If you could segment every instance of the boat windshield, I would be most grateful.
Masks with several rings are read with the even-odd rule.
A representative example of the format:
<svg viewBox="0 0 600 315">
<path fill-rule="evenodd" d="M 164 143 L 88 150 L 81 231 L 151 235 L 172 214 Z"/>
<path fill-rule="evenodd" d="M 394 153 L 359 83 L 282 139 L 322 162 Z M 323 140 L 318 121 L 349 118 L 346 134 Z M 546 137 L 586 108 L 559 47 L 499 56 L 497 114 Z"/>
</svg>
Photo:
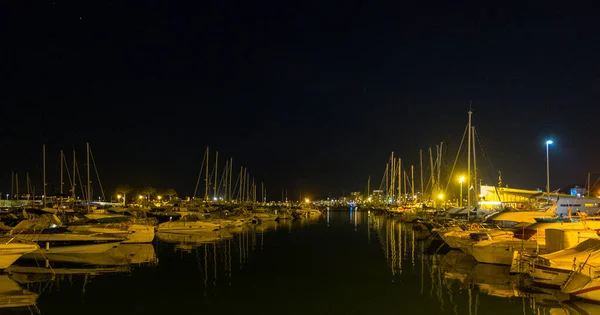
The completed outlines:
<svg viewBox="0 0 600 315">
<path fill-rule="evenodd" d="M 41 234 L 55 234 L 68 233 L 72 232 L 67 229 L 68 228 L 62 227 L 54 227 L 50 228 L 42 229 Z"/>
</svg>

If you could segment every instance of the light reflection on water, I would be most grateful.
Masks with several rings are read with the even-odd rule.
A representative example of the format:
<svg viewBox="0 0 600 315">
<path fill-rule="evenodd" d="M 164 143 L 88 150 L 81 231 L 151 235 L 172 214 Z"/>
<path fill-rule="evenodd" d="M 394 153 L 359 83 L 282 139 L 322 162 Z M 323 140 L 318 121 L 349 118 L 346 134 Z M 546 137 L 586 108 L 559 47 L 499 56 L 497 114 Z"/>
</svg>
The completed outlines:
<svg viewBox="0 0 600 315">
<path fill-rule="evenodd" d="M 600 314 L 600 306 L 581 302 L 564 302 L 564 297 L 554 291 L 521 290 L 519 277 L 509 275 L 507 267 L 475 263 L 473 258 L 457 251 L 443 252 L 439 242 L 431 238 L 429 232 L 417 224 L 408 224 L 368 210 L 352 208 L 350 212 L 325 209 L 321 218 L 296 221 L 267 222 L 226 231 L 194 235 L 157 235 L 156 243 L 125 247 L 111 253 L 121 263 L 110 265 L 106 257 L 55 257 L 48 268 L 38 261 L 19 261 L 0 277 L 0 306 L 25 314 L 35 313 L 52 314 L 77 313 L 153 314 L 202 312 L 228 314 L 252 311 L 259 305 L 262 314 L 304 314 L 308 313 L 347 314 L 536 314 Z M 104 263 L 102 267 L 93 266 L 99 262 Z"/>
</svg>

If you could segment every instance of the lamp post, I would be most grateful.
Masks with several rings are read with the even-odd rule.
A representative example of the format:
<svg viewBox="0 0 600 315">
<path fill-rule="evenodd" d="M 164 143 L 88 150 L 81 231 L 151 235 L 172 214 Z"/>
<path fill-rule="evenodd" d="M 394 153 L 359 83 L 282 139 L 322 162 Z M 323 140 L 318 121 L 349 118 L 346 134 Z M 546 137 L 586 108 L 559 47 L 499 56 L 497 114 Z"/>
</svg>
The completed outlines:
<svg viewBox="0 0 600 315">
<path fill-rule="evenodd" d="M 546 184 L 548 199 L 550 195 L 550 191 L 549 172 L 549 145 L 553 144 L 553 141 L 551 140 L 547 140 L 546 143 L 546 152 L 547 168 L 546 172 L 547 178 L 547 182 Z"/>
<path fill-rule="evenodd" d="M 465 179 L 464 176 L 462 176 L 459 178 L 460 188 L 460 205 L 461 209 L 463 205 L 462 191 L 464 179 Z"/>
</svg>

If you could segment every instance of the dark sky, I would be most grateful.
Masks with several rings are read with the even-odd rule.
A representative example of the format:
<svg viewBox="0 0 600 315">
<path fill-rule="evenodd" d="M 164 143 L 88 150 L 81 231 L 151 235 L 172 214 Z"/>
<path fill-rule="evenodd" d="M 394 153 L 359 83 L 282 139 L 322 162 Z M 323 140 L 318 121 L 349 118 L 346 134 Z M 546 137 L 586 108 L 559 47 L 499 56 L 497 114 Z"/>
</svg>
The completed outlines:
<svg viewBox="0 0 600 315">
<path fill-rule="evenodd" d="M 418 164 L 418 151 L 445 140 L 450 149 L 445 158 L 451 164 L 467 120 L 470 99 L 473 105 L 473 120 L 488 158 L 477 157 L 486 184 L 495 182 L 497 171 L 502 170 L 505 183 L 515 187 L 545 188 L 545 140 L 550 136 L 555 142 L 550 151 L 552 188 L 583 182 L 588 172 L 598 175 L 598 129 L 600 82 L 598 21 L 594 8 L 555 7 L 500 3 L 501 7 L 462 6 L 445 2 L 404 2 L 250 1 L 198 1 L 182 3 L 170 1 L 51 1 L 17 2 L 21 6 L 1 11 L 2 35 L 1 66 L 0 191 L 9 191 L 12 169 L 24 177 L 26 171 L 41 188 L 42 143 L 47 145 L 49 187 L 57 187 L 59 150 L 76 150 L 83 159 L 86 140 L 91 144 L 105 189 L 111 193 L 118 183 L 176 189 L 183 195 L 192 195 L 205 145 L 234 160 L 236 172 L 242 164 L 260 181 L 264 181 L 271 198 L 279 198 L 282 188 L 316 197 L 364 189 L 369 175 L 373 176 L 373 186 L 378 186 L 390 151 L 394 151 L 408 163 Z"/>
</svg>

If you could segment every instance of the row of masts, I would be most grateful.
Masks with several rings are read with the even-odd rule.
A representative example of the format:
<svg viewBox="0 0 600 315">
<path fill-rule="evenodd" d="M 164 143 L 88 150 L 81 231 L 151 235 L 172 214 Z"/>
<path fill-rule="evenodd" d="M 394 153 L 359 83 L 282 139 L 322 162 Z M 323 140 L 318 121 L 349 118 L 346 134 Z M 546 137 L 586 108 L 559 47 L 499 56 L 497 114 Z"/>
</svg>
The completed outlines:
<svg viewBox="0 0 600 315">
<path fill-rule="evenodd" d="M 380 190 L 384 190 L 384 194 L 388 202 L 396 203 L 397 202 L 405 202 L 410 200 L 415 202 L 432 199 L 436 192 L 442 190 L 438 183 L 440 182 L 443 142 L 436 146 L 436 155 L 435 164 L 433 159 L 432 148 L 429 148 L 430 166 L 430 177 L 428 181 L 427 186 L 431 188 L 429 194 L 427 194 L 425 185 L 423 161 L 423 150 L 419 150 L 419 178 L 420 190 L 417 191 L 415 180 L 415 166 L 411 165 L 407 168 L 403 165 L 402 158 L 396 157 L 394 152 L 391 152 L 391 156 L 387 163 Z M 367 185 L 367 195 L 371 194 L 370 187 L 370 175 Z"/>
<path fill-rule="evenodd" d="M 233 158 L 227 158 L 219 176 L 219 152 L 215 151 L 215 162 L 213 168 L 209 171 L 210 167 L 209 162 L 211 157 L 209 147 L 206 147 L 204 155 L 193 196 L 194 198 L 198 198 L 198 189 L 200 185 L 200 181 L 204 173 L 204 201 L 212 201 L 243 202 L 249 202 L 254 203 L 267 201 L 267 192 L 263 182 L 260 182 L 261 191 L 260 200 L 257 199 L 257 193 L 258 183 L 252 175 L 248 171 L 247 167 L 240 166 L 240 170 L 234 181 L 234 177 Z"/>
<path fill-rule="evenodd" d="M 465 176 L 467 187 L 467 208 L 471 208 L 472 202 L 478 194 L 475 142 L 475 128 L 472 124 L 472 111 L 468 111 L 469 119 L 457 155 L 455 162 L 449 175 L 447 184 L 443 185 L 441 179 L 445 146 L 444 142 L 441 142 L 433 148 L 429 147 L 429 176 L 426 186 L 425 183 L 423 156 L 423 150 L 419 150 L 419 180 L 420 190 L 416 192 L 415 175 L 415 165 L 405 166 L 401 158 L 396 156 L 392 150 L 389 160 L 386 164 L 384 175 L 379 189 L 383 194 L 387 203 L 428 202 L 436 203 L 436 200 L 443 200 L 450 185 L 452 174 L 465 139 L 464 139 L 467 134 L 467 175 Z M 371 176 L 369 176 L 367 183 L 367 196 L 371 196 Z"/>
<path fill-rule="evenodd" d="M 83 199 L 87 201 L 88 207 L 92 199 L 91 174 L 90 163 L 93 163 L 101 192 L 104 198 L 104 191 L 99 179 L 98 171 L 88 142 L 86 144 L 86 170 L 87 184 L 83 184 L 77 163 L 75 149 L 72 153 L 72 171 L 69 171 L 67 160 L 63 150 L 60 150 L 59 160 L 60 158 L 60 200 L 61 206 L 65 196 L 64 191 L 65 181 L 64 179 L 65 171 L 70 182 L 71 189 L 70 190 L 72 200 L 76 200 L 76 193 L 77 181 L 79 181 L 79 186 L 83 188 L 81 192 L 83 196 Z M 47 194 L 46 146 L 42 144 L 43 185 L 42 202 L 45 207 L 46 205 L 48 193 Z M 13 171 L 11 175 L 11 199 L 15 199 L 20 200 L 21 196 L 19 189 L 19 174 Z M 25 198 L 28 200 L 35 200 L 36 194 L 36 189 L 29 177 L 29 173 L 26 173 L 26 193 Z"/>
</svg>

